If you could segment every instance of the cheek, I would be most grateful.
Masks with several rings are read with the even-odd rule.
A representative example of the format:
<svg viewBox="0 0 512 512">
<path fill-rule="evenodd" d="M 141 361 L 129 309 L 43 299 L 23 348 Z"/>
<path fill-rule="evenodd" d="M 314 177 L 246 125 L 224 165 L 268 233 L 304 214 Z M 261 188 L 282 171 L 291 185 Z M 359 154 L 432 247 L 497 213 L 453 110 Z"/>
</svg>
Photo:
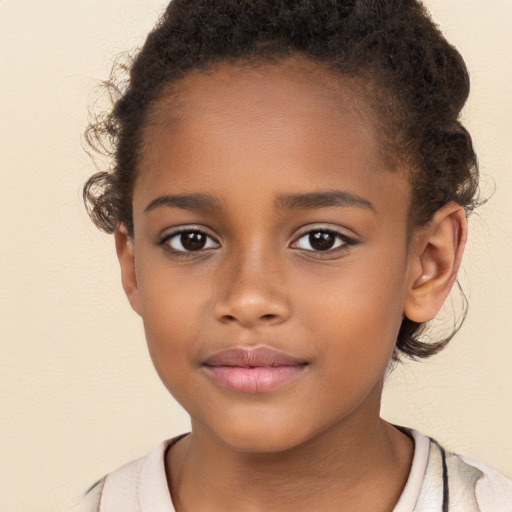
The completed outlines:
<svg viewBox="0 0 512 512">
<path fill-rule="evenodd" d="M 389 320 L 400 318 L 403 312 L 405 284 L 405 264 L 398 264 L 394 267 L 389 265 L 381 265 L 377 262 L 359 260 L 337 268 L 326 268 L 321 275 L 310 276 L 305 271 L 299 278 L 297 289 L 308 289 L 308 294 L 294 294 L 297 298 L 302 296 L 303 308 L 312 312 L 317 316 L 329 317 L 331 323 L 335 324 L 344 323 L 348 326 L 357 325 L 364 330 L 379 326 L 383 335 L 388 325 L 392 331 L 395 327 L 394 322 Z"/>
<path fill-rule="evenodd" d="M 195 360 L 201 344 L 204 340 L 204 328 L 201 324 L 201 320 L 210 317 L 212 308 L 211 301 L 212 293 L 202 278 L 183 278 L 162 268 L 160 272 L 152 272 L 142 273 L 139 280 L 139 291 L 142 307 L 142 315 L 148 348 L 155 367 L 161 378 L 168 387 L 170 378 L 179 379 L 186 367 L 185 361 Z"/>
<path fill-rule="evenodd" d="M 405 259 L 394 267 L 381 268 L 375 260 L 366 262 L 361 259 L 344 267 L 326 269 L 326 275 L 318 275 L 313 279 L 303 279 L 299 286 L 308 290 L 308 294 L 301 294 L 302 300 L 298 307 L 303 313 L 308 331 L 317 333 L 320 344 L 322 339 L 331 344 L 330 351 L 336 359 L 343 360 L 343 367 L 352 369 L 363 368 L 369 365 L 386 366 L 394 346 L 403 316 L 404 290 L 404 274 Z M 400 255 L 395 256 L 400 260 Z"/>
</svg>

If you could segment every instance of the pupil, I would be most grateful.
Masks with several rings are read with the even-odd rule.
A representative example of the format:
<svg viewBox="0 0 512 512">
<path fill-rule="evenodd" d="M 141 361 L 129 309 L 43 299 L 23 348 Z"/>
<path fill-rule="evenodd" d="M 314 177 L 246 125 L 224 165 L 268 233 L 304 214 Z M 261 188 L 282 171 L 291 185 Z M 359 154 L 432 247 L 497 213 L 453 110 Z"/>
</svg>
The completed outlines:
<svg viewBox="0 0 512 512">
<path fill-rule="evenodd" d="M 201 249 L 205 247 L 206 241 L 206 236 L 201 233 L 197 232 L 190 232 L 186 233 L 181 233 L 181 242 L 183 247 L 187 250 L 192 251 L 196 251 Z"/>
<path fill-rule="evenodd" d="M 335 241 L 335 237 L 333 234 L 326 232 L 318 232 L 309 234 L 309 240 L 311 247 L 317 250 L 321 251 L 325 251 L 331 249 L 334 245 Z"/>
</svg>

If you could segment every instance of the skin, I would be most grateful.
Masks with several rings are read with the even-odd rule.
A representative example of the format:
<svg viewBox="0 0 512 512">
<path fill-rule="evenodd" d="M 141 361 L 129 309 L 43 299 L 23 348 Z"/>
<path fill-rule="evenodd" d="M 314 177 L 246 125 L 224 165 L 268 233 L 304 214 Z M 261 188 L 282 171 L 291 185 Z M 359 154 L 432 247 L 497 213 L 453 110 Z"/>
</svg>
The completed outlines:
<svg viewBox="0 0 512 512">
<path fill-rule="evenodd" d="M 419 323 L 434 317 L 454 282 L 466 236 L 466 220 L 461 207 L 450 203 L 436 213 L 430 225 L 408 232 L 410 189 L 404 169 L 386 169 L 370 112 L 350 81 L 334 77 L 314 63 L 292 58 L 277 64 L 263 64 L 254 68 L 224 64 L 206 73 L 189 73 L 173 93 L 162 98 L 145 128 L 145 143 L 133 195 L 134 238 L 119 224 L 115 234 L 124 288 L 133 308 L 143 319 L 150 354 L 163 383 L 191 416 L 192 433 L 167 452 L 166 466 L 171 494 L 177 511 L 351 511 L 356 510 L 391 511 L 405 485 L 414 450 L 411 439 L 379 418 L 383 380 L 404 314 Z M 308 363 L 299 377 L 267 393 L 247 394 L 224 388 L 210 378 L 202 363 L 213 353 L 226 348 L 269 346 Z M 171 238 L 176 228 L 199 229 L 208 234 L 208 243 L 202 251 L 184 252 L 178 235 Z M 165 195 L 208 194 L 215 204 L 172 205 L 163 201 L 148 210 L 148 205 Z M 290 201 L 290 196 L 331 192 L 340 191 L 359 201 L 317 202 Z M 336 249 L 317 251 L 308 243 L 311 230 L 336 232 Z"/>
</svg>

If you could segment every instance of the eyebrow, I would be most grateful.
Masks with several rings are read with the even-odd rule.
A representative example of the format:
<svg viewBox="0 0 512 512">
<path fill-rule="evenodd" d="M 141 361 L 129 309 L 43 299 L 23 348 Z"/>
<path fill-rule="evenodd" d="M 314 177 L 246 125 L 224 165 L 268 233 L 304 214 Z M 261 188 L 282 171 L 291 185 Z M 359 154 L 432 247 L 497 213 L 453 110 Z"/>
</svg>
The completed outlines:
<svg viewBox="0 0 512 512">
<path fill-rule="evenodd" d="M 376 209 L 370 201 L 354 194 L 338 190 L 325 191 L 296 194 L 284 194 L 277 197 L 275 203 L 276 209 L 285 209 L 289 210 L 298 209 L 312 209 L 336 206 L 355 206 L 364 208 L 376 213 Z M 222 209 L 222 205 L 218 199 L 212 196 L 205 194 L 196 193 L 192 194 L 164 195 L 156 198 L 149 203 L 143 213 L 147 213 L 159 207 L 176 208 L 187 210 L 209 210 L 218 211 Z"/>
<path fill-rule="evenodd" d="M 355 206 L 370 210 L 374 213 L 377 213 L 373 204 L 368 200 L 364 198 L 348 192 L 337 190 L 330 190 L 317 192 L 298 194 L 287 194 L 279 196 L 276 201 L 276 207 L 280 209 L 312 209 L 336 206 Z"/>
<path fill-rule="evenodd" d="M 221 204 L 217 199 L 210 195 L 194 193 L 194 194 L 165 195 L 157 197 L 146 206 L 144 213 L 147 213 L 159 207 L 177 208 L 187 210 L 221 210 Z"/>
</svg>

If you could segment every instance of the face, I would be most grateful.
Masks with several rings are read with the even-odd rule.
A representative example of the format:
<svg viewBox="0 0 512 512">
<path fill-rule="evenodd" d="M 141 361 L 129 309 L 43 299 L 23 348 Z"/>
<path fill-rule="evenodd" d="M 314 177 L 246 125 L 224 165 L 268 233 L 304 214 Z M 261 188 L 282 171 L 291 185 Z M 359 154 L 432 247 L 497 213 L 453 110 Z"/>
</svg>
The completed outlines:
<svg viewBox="0 0 512 512">
<path fill-rule="evenodd" d="M 133 247 L 136 282 L 129 295 L 132 305 L 143 318 L 150 354 L 163 383 L 191 416 L 193 430 L 241 451 L 274 451 L 288 449 L 335 429 L 377 420 L 383 377 L 401 324 L 408 281 L 407 216 L 410 189 L 402 173 L 385 168 L 369 113 L 352 86 L 342 84 L 311 63 L 291 60 L 277 65 L 265 64 L 253 69 L 224 65 L 213 71 L 188 75 L 171 97 L 161 100 L 146 129 L 145 146 L 133 195 L 134 229 Z"/>
</svg>

